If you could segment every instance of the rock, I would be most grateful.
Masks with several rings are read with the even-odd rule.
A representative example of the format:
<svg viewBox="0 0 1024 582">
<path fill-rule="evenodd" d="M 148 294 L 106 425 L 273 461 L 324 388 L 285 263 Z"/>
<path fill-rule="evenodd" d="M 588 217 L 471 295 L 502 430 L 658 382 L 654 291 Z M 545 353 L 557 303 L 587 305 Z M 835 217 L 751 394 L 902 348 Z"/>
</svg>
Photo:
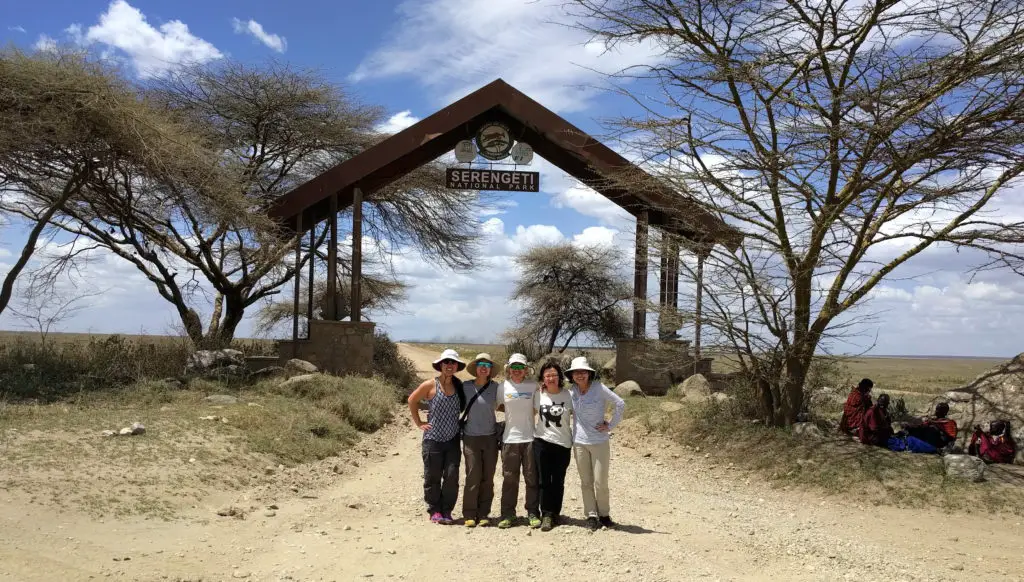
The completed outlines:
<svg viewBox="0 0 1024 582">
<path fill-rule="evenodd" d="M 293 358 L 286 363 L 285 368 L 287 371 L 307 374 L 319 372 L 319 370 L 317 366 L 307 361 L 297 358 Z"/>
<path fill-rule="evenodd" d="M 112 430 L 103 430 L 101 434 L 105 437 L 110 437 L 114 436 L 118 434 L 116 431 Z"/>
<path fill-rule="evenodd" d="M 249 379 L 254 381 L 258 381 L 281 377 L 287 375 L 287 372 L 285 368 L 280 366 L 268 366 L 250 374 Z"/>
<path fill-rule="evenodd" d="M 946 475 L 952 478 L 964 479 L 973 482 L 980 482 L 984 480 L 986 469 L 985 463 L 979 458 L 967 455 L 945 455 L 943 459 Z"/>
<path fill-rule="evenodd" d="M 304 384 L 316 381 L 322 375 L 315 373 L 311 374 L 304 374 L 295 376 L 283 381 L 279 386 L 279 388 L 293 390 Z"/>
<path fill-rule="evenodd" d="M 130 435 L 140 435 L 146 432 L 145 426 L 141 422 L 136 422 L 131 425 L 130 430 Z"/>
<path fill-rule="evenodd" d="M 614 392 L 621 397 L 632 396 L 645 396 L 638 383 L 634 381 L 631 380 L 620 383 L 615 387 Z"/>
<path fill-rule="evenodd" d="M 794 434 L 815 439 L 822 439 L 824 436 L 819 427 L 812 423 L 808 422 L 800 422 L 793 425 L 792 430 Z"/>
<path fill-rule="evenodd" d="M 121 436 L 128 436 L 132 435 L 132 430 L 130 427 L 127 427 L 120 429 L 121 430 L 117 433 Z"/>
<path fill-rule="evenodd" d="M 237 404 L 240 400 L 236 397 L 231 395 L 221 394 L 216 394 L 214 395 L 207 396 L 204 400 L 211 403 L 221 405 L 230 405 Z"/>
<path fill-rule="evenodd" d="M 238 579 L 243 579 L 248 578 L 250 577 L 250 573 L 238 570 L 237 569 L 234 573 L 233 571 L 232 577 Z"/>
<path fill-rule="evenodd" d="M 244 377 L 248 372 L 245 365 L 245 361 L 243 353 L 237 350 L 229 349 L 219 350 L 198 350 L 189 356 L 184 371 L 185 376 L 191 378 L 196 377 L 209 378 Z"/>
<path fill-rule="evenodd" d="M 245 515 L 244 510 L 234 506 L 229 506 L 216 511 L 217 515 L 224 517 L 234 517 L 238 519 L 244 519 Z"/>
<path fill-rule="evenodd" d="M 711 386 L 707 379 L 701 374 L 694 374 L 686 379 L 682 385 L 682 391 L 685 397 L 692 398 L 706 398 L 711 396 Z"/>
<path fill-rule="evenodd" d="M 276 511 L 270 510 L 268 510 L 264 512 L 264 516 L 269 517 L 275 517 L 276 515 Z"/>
<path fill-rule="evenodd" d="M 676 412 L 684 408 L 680 403 L 664 401 L 660 405 L 661 410 L 669 413 Z"/>
</svg>

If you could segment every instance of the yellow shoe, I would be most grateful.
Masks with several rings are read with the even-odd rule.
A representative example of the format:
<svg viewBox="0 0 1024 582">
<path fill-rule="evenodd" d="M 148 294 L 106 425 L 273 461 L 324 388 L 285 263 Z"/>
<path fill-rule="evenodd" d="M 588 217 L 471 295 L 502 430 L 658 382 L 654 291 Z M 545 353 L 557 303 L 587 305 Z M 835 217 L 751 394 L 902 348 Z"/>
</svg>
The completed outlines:
<svg viewBox="0 0 1024 582">
<path fill-rule="evenodd" d="M 472 528 L 477 526 L 477 522 L 474 520 L 470 519 L 466 519 L 463 524 L 467 527 Z"/>
<path fill-rule="evenodd" d="M 477 525 L 481 527 L 485 527 L 490 526 L 490 519 L 486 518 L 482 518 L 484 519 L 480 519 Z"/>
</svg>

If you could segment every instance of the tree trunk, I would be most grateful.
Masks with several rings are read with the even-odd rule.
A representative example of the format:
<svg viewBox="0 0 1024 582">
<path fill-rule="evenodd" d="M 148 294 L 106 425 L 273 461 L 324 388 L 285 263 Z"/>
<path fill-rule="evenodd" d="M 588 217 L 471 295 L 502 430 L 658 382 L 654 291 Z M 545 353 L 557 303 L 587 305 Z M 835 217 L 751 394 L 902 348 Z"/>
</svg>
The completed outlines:
<svg viewBox="0 0 1024 582">
<path fill-rule="evenodd" d="M 556 341 L 561 329 L 560 326 L 555 326 L 552 332 L 546 347 L 545 354 L 549 354 L 553 352 Z"/>
<path fill-rule="evenodd" d="M 216 328 L 210 330 L 204 339 L 206 345 L 219 349 L 229 347 L 233 340 L 237 327 L 243 319 L 245 310 L 245 301 L 241 294 L 228 294 L 223 296 L 221 304 L 223 315 Z"/>
</svg>

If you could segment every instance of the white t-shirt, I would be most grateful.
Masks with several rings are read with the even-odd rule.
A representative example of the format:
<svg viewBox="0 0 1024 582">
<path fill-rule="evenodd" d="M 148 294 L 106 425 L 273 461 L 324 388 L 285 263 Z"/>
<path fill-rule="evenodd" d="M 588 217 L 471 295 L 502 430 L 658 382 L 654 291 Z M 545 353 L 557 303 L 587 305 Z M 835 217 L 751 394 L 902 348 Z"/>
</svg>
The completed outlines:
<svg viewBox="0 0 1024 582">
<path fill-rule="evenodd" d="M 534 404 L 538 387 L 535 382 L 528 381 L 518 384 L 506 379 L 502 385 L 501 401 L 504 405 L 505 425 L 502 442 L 510 444 L 533 442 L 534 437 Z"/>
<path fill-rule="evenodd" d="M 536 409 L 539 414 L 535 431 L 535 437 L 554 444 L 568 448 L 572 447 L 573 434 L 570 419 L 572 408 L 572 397 L 568 389 L 563 389 L 555 395 L 540 390 L 536 399 Z"/>
</svg>

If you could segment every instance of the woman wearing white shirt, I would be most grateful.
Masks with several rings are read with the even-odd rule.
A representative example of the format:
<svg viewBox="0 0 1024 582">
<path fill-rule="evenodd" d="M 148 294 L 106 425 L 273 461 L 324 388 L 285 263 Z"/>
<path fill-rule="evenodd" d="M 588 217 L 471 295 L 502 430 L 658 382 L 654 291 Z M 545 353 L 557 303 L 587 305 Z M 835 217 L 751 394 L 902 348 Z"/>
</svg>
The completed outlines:
<svg viewBox="0 0 1024 582">
<path fill-rule="evenodd" d="M 575 425 L 573 447 L 581 483 L 583 501 L 589 527 L 593 530 L 615 526 L 610 517 L 610 509 L 608 480 L 610 455 L 609 432 L 615 428 L 622 418 L 625 406 L 624 401 L 609 388 L 596 380 L 596 372 L 588 363 L 585 357 L 576 357 L 567 371 L 574 384 L 570 387 Z M 611 421 L 606 420 L 606 409 L 609 402 L 615 406 Z"/>
<path fill-rule="evenodd" d="M 526 486 L 525 506 L 531 528 L 540 527 L 537 475 L 533 449 L 535 427 L 534 416 L 534 405 L 538 385 L 527 377 L 528 361 L 524 355 L 515 353 L 510 356 L 505 369 L 506 379 L 499 391 L 499 402 L 503 406 L 505 415 L 505 429 L 503 434 L 501 455 L 503 470 L 503 481 L 501 495 L 501 519 L 497 526 L 503 529 L 513 526 L 516 516 L 515 506 L 518 498 L 520 469 Z"/>
<path fill-rule="evenodd" d="M 564 480 L 571 457 L 573 436 L 570 418 L 572 411 L 572 398 L 568 391 L 563 389 L 564 375 L 559 365 L 553 361 L 549 361 L 541 367 L 538 378 L 542 385 L 536 403 L 538 415 L 533 446 L 538 474 L 539 500 L 542 520 L 541 531 L 550 531 L 560 520 L 564 491 Z"/>
</svg>

